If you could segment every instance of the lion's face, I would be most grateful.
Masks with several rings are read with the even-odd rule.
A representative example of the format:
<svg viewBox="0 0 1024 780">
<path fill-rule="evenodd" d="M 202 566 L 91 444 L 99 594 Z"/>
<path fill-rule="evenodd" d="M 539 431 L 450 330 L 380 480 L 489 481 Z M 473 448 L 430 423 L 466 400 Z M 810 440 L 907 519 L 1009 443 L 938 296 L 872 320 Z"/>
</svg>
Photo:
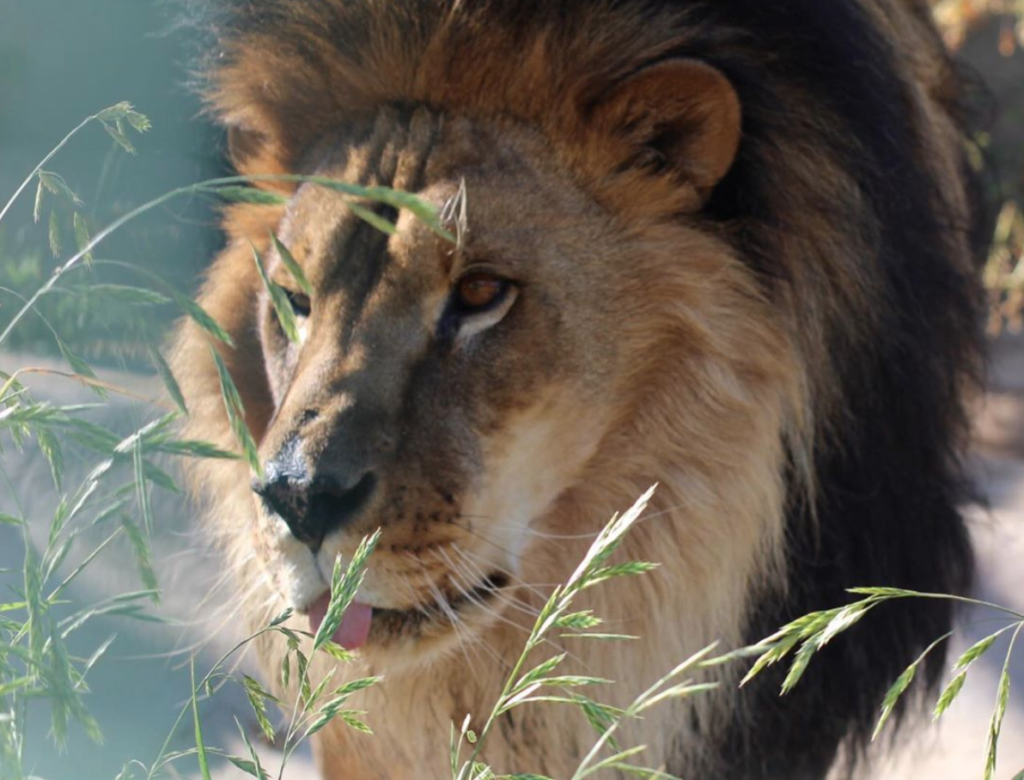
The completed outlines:
<svg viewBox="0 0 1024 780">
<path fill-rule="evenodd" d="M 668 60 L 641 68 L 596 95 L 581 87 L 576 108 L 533 122 L 484 111 L 466 113 L 427 106 L 378 106 L 307 142 L 289 170 L 364 185 L 382 185 L 414 193 L 441 210 L 458 242 L 445 241 L 412 216 L 376 207 L 377 215 L 397 222 L 389 236 L 355 213 L 347 196 L 309 182 L 295 191 L 273 232 L 303 268 L 312 290 L 304 294 L 272 243 L 266 254 L 269 273 L 287 291 L 300 327 L 297 341 L 286 339 L 265 290 L 253 283 L 253 265 L 232 279 L 225 259 L 210 293 L 246 348 L 230 357 L 257 435 L 264 474 L 253 482 L 254 538 L 239 555 L 259 560 L 263 582 L 315 625 L 322 617 L 329 578 L 338 556 L 349 558 L 362 538 L 379 528 L 383 534 L 360 594 L 336 638 L 373 654 L 424 660 L 503 619 L 506 605 L 528 614 L 505 590 L 554 581 L 576 558 L 563 550 L 546 569 L 528 549 L 538 530 L 581 539 L 620 506 L 608 497 L 630 499 L 656 480 L 647 442 L 682 421 L 639 417 L 660 405 L 642 397 L 671 354 L 672 374 L 692 360 L 694 409 L 706 407 L 718 383 L 730 394 L 761 371 L 734 378 L 701 355 L 724 350 L 743 362 L 761 339 L 739 338 L 730 313 L 750 298 L 752 285 L 716 235 L 701 228 L 696 212 L 735 159 L 740 137 L 740 108 L 732 87 L 720 72 L 693 60 Z M 620 490 L 605 490 L 580 529 L 579 486 L 608 480 L 621 464 Z M 694 457 L 704 457 L 708 408 L 670 435 L 694 441 Z M 264 160 L 270 136 L 232 137 L 235 159 Z M 576 510 L 549 513 L 556 500 L 574 490 Z M 252 349 L 261 353 L 262 371 L 252 370 Z M 686 402 L 673 385 L 674 404 Z"/>
<path fill-rule="evenodd" d="M 408 118 L 389 111 L 359 143 L 347 140 L 316 164 L 316 174 L 354 183 L 393 183 L 454 214 L 449 225 L 461 237 L 457 246 L 443 240 L 406 212 L 398 218 L 396 234 L 388 237 L 353 214 L 343 197 L 315 185 L 303 186 L 292 199 L 278 236 L 302 265 L 314 291 L 307 300 L 277 254 L 268 258 L 273 279 L 288 290 L 301 328 L 297 344 L 286 339 L 267 297 L 261 303 L 261 343 L 276 411 L 259 446 L 266 479 L 255 484 L 261 555 L 280 592 L 301 611 L 324 593 L 337 555 L 350 556 L 361 537 L 380 527 L 384 533 L 358 601 L 374 608 L 366 650 L 424 649 L 496 618 L 502 602 L 494 593 L 517 578 L 531 523 L 578 478 L 612 420 L 617 381 L 629 368 L 619 362 L 642 277 L 637 248 L 609 223 L 608 215 L 573 183 L 538 137 L 523 129 L 495 129 L 465 121 L 448 122 L 422 109 Z"/>
</svg>

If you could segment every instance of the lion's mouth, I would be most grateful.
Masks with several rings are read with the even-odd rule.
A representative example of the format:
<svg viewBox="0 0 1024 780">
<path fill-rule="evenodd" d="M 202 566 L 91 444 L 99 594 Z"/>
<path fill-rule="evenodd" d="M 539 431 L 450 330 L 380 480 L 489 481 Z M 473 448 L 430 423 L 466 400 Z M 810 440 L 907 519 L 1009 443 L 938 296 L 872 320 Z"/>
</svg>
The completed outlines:
<svg viewBox="0 0 1024 780">
<path fill-rule="evenodd" d="M 347 649 L 352 650 L 365 646 L 383 646 L 399 639 L 415 640 L 424 637 L 427 633 L 436 634 L 439 629 L 451 629 L 474 609 L 486 609 L 497 593 L 509 585 L 509 576 L 503 572 L 493 572 L 472 589 L 461 588 L 455 593 L 443 593 L 438 589 L 433 599 L 411 608 L 397 609 L 374 607 L 355 601 L 347 608 L 331 640 Z M 331 594 L 325 593 L 308 608 L 311 631 L 317 633 L 326 616 Z"/>
</svg>

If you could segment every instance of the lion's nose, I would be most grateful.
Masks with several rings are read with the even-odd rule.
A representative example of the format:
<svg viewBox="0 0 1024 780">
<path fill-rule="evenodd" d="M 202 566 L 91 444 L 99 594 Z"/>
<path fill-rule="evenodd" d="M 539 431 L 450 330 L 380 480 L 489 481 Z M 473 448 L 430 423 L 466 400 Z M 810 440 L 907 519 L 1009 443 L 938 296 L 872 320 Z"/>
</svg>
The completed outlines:
<svg viewBox="0 0 1024 780">
<path fill-rule="evenodd" d="M 376 487 L 377 479 L 373 473 L 366 473 L 351 485 L 345 485 L 330 477 L 317 477 L 310 480 L 306 474 L 295 474 L 285 470 L 276 469 L 268 463 L 265 480 L 253 480 L 252 488 L 261 498 L 268 510 L 281 516 L 294 536 L 315 551 L 319 549 L 325 536 L 353 521 L 369 501 Z"/>
</svg>

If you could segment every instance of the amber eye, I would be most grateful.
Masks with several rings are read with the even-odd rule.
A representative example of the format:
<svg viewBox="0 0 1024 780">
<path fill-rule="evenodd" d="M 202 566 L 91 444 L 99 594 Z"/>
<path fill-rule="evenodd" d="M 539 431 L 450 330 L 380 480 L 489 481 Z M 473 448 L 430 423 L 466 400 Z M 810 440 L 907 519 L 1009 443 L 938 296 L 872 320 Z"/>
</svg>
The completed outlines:
<svg viewBox="0 0 1024 780">
<path fill-rule="evenodd" d="M 311 310 L 311 302 L 309 297 L 303 293 L 286 290 L 286 294 L 289 302 L 295 315 L 299 317 L 308 317 Z"/>
<path fill-rule="evenodd" d="M 457 299 L 460 306 L 470 312 L 484 309 L 501 299 L 507 290 L 509 285 L 507 280 L 485 273 L 471 273 L 458 281 L 456 289 Z"/>
</svg>

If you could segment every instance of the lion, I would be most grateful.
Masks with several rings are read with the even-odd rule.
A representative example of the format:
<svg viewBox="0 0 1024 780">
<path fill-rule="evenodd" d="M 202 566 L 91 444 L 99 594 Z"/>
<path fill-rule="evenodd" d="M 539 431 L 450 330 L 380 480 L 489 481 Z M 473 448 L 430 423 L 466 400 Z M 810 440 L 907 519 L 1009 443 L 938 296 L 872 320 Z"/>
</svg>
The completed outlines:
<svg viewBox="0 0 1024 780">
<path fill-rule="evenodd" d="M 908 0 L 360 0 L 232 2 L 210 8 L 206 98 L 227 132 L 231 161 L 244 175 L 295 174 L 396 188 L 456 216 L 454 245 L 405 211 L 362 203 L 396 227 L 390 236 L 353 214 L 348 196 L 308 182 L 259 181 L 288 200 L 284 206 L 236 205 L 225 213 L 226 247 L 213 262 L 197 299 L 234 338 L 229 348 L 186 321 L 178 331 L 171 360 L 191 410 L 186 431 L 237 451 L 209 348 L 216 349 L 240 390 L 263 468 L 258 477 L 244 461 L 198 464 L 191 473 L 209 527 L 226 552 L 252 628 L 291 606 L 294 626 L 308 630 L 322 620 L 332 565 L 377 528 L 382 532 L 363 585 L 334 638 L 360 657 L 337 675 L 384 674 L 384 683 L 353 698 L 377 734 L 373 739 L 334 723 L 316 736 L 315 753 L 326 780 L 446 777 L 449 724 L 486 717 L 550 587 L 569 575 L 604 522 L 657 482 L 656 496 L 619 553 L 661 564 L 655 573 L 590 590 L 586 604 L 615 632 L 642 637 L 634 643 L 578 642 L 569 647 L 571 669 L 617 681 L 605 694 L 620 706 L 678 662 L 715 641 L 734 648 L 761 639 L 791 617 L 849 601 L 845 588 L 873 584 L 961 594 L 970 584 L 972 554 L 960 507 L 971 495 L 961 462 L 967 429 L 965 406 L 981 365 L 977 265 L 984 228 L 965 148 L 969 120 L 961 78 L 932 25 L 926 3 Z M 809 779 L 858 768 L 881 697 L 899 672 L 952 624 L 947 602 L 887 606 L 823 650 L 793 694 L 779 699 L 777 675 L 737 690 L 740 664 L 721 668 L 716 692 L 666 703 L 627 733 L 647 746 L 644 763 L 687 778 Z M 503 716 L 486 750 L 494 770 L 568 777 L 595 739 L 587 720 L 558 708 L 532 705 Z M 287 296 L 300 330 L 296 343 L 285 337 L 252 259 L 254 246 Z M 267 634 L 259 641 L 268 679 L 275 681 L 285 643 Z M 313 293 L 304 293 L 282 260 L 279 240 L 305 272 Z M 936 684 L 943 662 L 941 649 L 923 665 L 924 685 Z"/>
</svg>

